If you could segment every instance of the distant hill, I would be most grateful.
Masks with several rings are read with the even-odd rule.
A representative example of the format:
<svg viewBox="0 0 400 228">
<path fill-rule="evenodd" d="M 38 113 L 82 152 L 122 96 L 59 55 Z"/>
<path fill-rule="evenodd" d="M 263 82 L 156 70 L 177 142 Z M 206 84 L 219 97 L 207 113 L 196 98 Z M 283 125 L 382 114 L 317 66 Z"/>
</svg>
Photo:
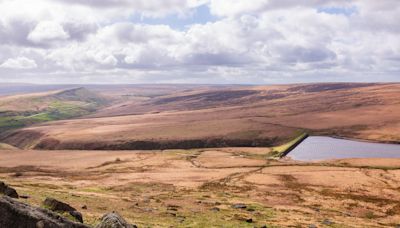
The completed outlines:
<svg viewBox="0 0 400 228">
<path fill-rule="evenodd" d="M 38 93 L 18 95 L 2 97 L 0 100 L 0 131 L 8 130 L 31 125 L 37 123 L 55 120 L 68 119 L 89 114 L 108 103 L 107 99 L 82 87 L 70 89 L 54 91 L 42 93 Z"/>
<path fill-rule="evenodd" d="M 385 142 L 400 143 L 400 84 L 330 83 L 320 83 L 318 84 L 307 84 L 213 88 L 202 88 L 179 91 L 162 96 L 151 97 L 143 100 L 123 100 L 121 104 L 115 103 L 77 120 L 65 120 L 28 127 L 0 137 L 3 142 L 22 148 L 51 149 L 93 149 L 114 150 L 186 148 L 242 146 L 275 146 L 292 139 L 304 131 L 312 134 L 354 138 Z M 69 93 L 80 94 L 81 92 L 65 92 L 61 94 L 52 94 L 59 100 L 69 97 Z M 90 99 L 91 95 L 79 95 L 80 99 Z"/>
</svg>

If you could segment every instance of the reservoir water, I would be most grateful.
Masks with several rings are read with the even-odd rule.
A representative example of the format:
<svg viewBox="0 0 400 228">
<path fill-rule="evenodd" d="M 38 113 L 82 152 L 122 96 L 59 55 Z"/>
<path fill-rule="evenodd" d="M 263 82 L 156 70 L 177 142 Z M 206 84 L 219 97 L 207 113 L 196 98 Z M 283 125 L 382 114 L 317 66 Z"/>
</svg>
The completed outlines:
<svg viewBox="0 0 400 228">
<path fill-rule="evenodd" d="M 319 136 L 311 136 L 306 139 L 288 154 L 287 156 L 295 160 L 305 161 L 333 159 L 354 158 L 400 158 L 400 144 L 388 144 L 364 142 L 341 139 Z"/>
</svg>

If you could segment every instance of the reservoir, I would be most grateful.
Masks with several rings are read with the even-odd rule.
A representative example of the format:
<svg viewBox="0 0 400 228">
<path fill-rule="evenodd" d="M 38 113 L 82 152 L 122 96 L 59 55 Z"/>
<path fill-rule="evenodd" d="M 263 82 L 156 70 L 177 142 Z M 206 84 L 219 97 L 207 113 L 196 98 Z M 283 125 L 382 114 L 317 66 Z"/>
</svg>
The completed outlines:
<svg viewBox="0 0 400 228">
<path fill-rule="evenodd" d="M 365 142 L 356 141 L 344 139 L 339 139 L 330 137 L 316 136 L 311 136 L 306 139 L 289 153 L 287 156 L 295 160 L 305 161 L 350 158 L 400 158 L 400 144 L 389 144 Z"/>
</svg>

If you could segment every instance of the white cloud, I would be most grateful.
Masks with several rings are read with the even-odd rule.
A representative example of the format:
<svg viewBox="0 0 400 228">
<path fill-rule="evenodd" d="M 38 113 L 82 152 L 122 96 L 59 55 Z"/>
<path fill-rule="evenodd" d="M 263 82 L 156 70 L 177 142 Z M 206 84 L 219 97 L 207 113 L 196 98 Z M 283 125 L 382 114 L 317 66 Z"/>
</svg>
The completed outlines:
<svg viewBox="0 0 400 228">
<path fill-rule="evenodd" d="M 99 53 L 95 53 L 94 58 L 96 61 L 97 62 L 103 65 L 117 66 L 118 60 L 111 54 L 104 52 L 97 52 Z"/>
<path fill-rule="evenodd" d="M 38 23 L 32 32 L 28 35 L 27 39 L 35 43 L 46 43 L 56 41 L 61 41 L 65 40 L 69 38 L 69 34 L 65 32 L 62 26 L 56 22 L 52 21 L 43 21 Z"/>
<path fill-rule="evenodd" d="M 210 0 L 210 8 L 212 13 L 219 16 L 239 16 L 245 14 L 251 14 L 274 10 L 299 8 L 327 6 L 348 6 L 353 1 L 345 0 L 274 0 L 250 0 L 252 1 L 244 0 L 236 0 L 232 1 L 222 0 Z"/>
<path fill-rule="evenodd" d="M 259 0 L 245 1 L 241 0 L 235 1 L 213 0 L 211 0 L 210 6 L 211 10 L 212 13 L 219 16 L 233 16 L 256 11 L 261 10 L 266 6 L 268 5 L 269 1 L 267 0 Z"/>
<path fill-rule="evenodd" d="M 37 67 L 37 65 L 35 61 L 31 59 L 24 57 L 20 57 L 16 58 L 12 58 L 8 59 L 0 65 L 0 68 L 17 69 L 32 69 Z"/>
<path fill-rule="evenodd" d="M 400 3 L 396 0 L 381 1 L 367 0 L 282 0 L 278 1 L 264 0 L 140 0 L 136 1 L 118 0 L 37 0 L 33 2 L 24 0 L 1 0 L 0 6 L 0 60 L 3 64 L 0 70 L 0 82 L 16 71 L 3 65 L 16 66 L 17 59 L 29 58 L 31 68 L 29 75 L 37 80 L 41 78 L 60 78 L 74 82 L 74 77 L 87 80 L 96 80 L 128 82 L 221 82 L 262 83 L 282 80 L 293 81 L 309 80 L 314 81 L 332 80 L 349 81 L 353 80 L 372 81 L 379 75 L 387 80 L 399 80 L 400 67 Z M 212 15 L 199 15 L 213 17 L 206 23 L 199 21 L 183 26 L 172 26 L 182 15 L 189 16 L 200 4 L 207 4 Z M 19 67 L 23 74 L 28 74 L 27 67 Z M 137 15 L 145 18 L 137 23 Z M 158 18 L 149 22 L 146 17 Z"/>
<path fill-rule="evenodd" d="M 177 13 L 184 14 L 189 9 L 191 9 L 208 2 L 208 0 L 149 0 L 137 0 L 133 1 L 127 0 L 58 0 L 59 2 L 63 2 L 66 4 L 75 4 L 100 9 L 102 10 L 107 9 L 118 9 L 119 11 L 122 9 L 130 9 L 131 13 L 134 12 L 141 15 L 151 17 L 161 17 L 173 13 Z"/>
</svg>

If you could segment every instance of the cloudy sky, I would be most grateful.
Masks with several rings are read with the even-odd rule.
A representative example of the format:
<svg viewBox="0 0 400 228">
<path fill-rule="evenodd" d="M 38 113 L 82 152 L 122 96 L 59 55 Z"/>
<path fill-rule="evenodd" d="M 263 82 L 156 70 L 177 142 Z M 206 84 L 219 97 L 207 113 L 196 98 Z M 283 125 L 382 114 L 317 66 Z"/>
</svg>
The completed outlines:
<svg viewBox="0 0 400 228">
<path fill-rule="evenodd" d="M 333 81 L 400 81 L 400 1 L 396 0 L 120 0 L 0 0 L 0 82 L 65 83 L 235 83 L 258 84 Z"/>
</svg>

